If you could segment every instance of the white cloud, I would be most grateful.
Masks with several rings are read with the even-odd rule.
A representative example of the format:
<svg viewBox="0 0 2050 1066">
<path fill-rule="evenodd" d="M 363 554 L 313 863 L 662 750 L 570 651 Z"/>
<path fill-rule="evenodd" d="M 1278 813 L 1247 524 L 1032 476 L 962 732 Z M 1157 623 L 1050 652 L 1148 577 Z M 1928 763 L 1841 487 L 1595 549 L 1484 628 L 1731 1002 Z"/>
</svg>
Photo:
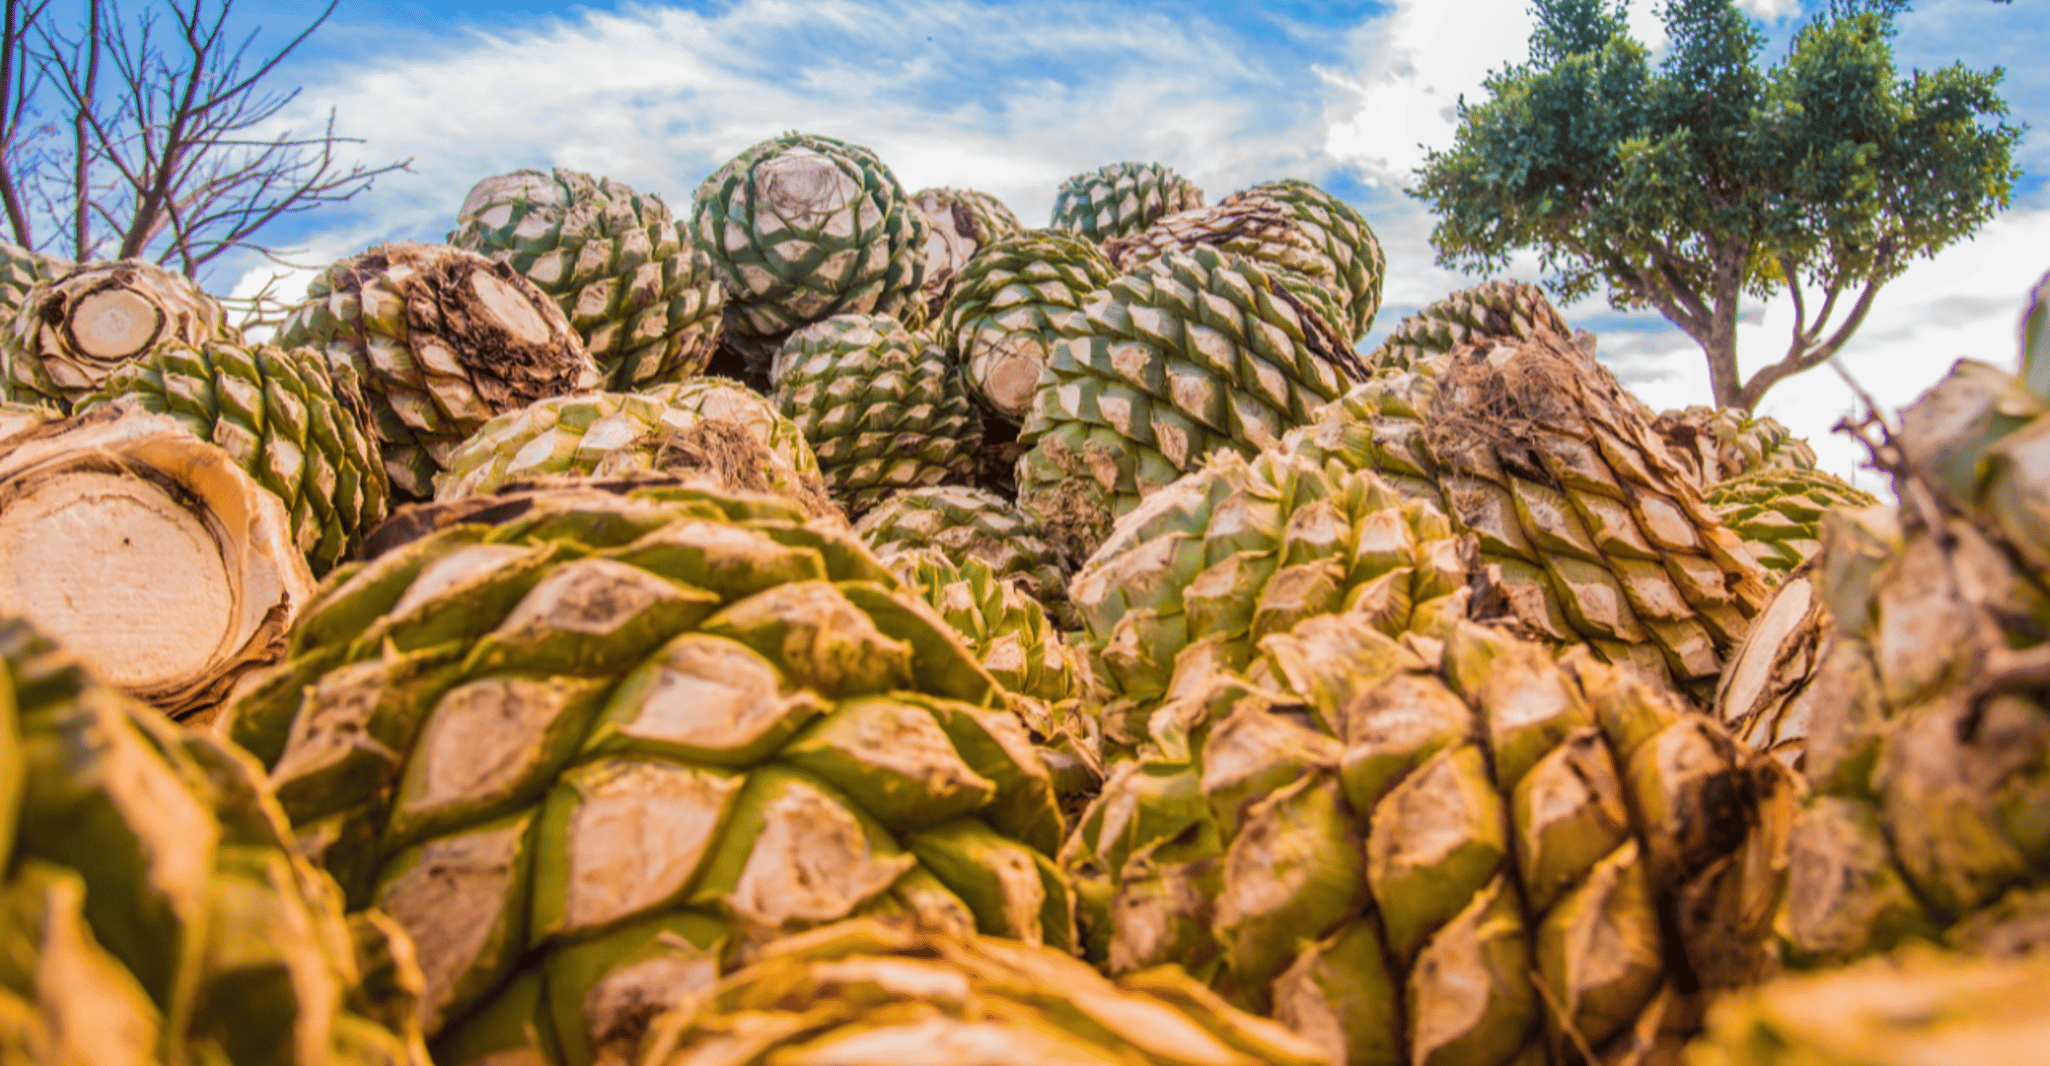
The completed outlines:
<svg viewBox="0 0 2050 1066">
<path fill-rule="evenodd" d="M 472 182 L 516 168 L 558 165 L 599 172 L 661 196 L 681 215 L 703 177 L 750 145 L 794 128 L 872 147 L 910 190 L 937 183 L 980 188 L 1001 197 L 1029 224 L 1043 224 L 1063 178 L 1127 158 L 1167 163 L 1217 196 L 1255 181 L 1302 171 L 1305 135 L 1271 123 L 1277 78 L 1249 67 L 1239 42 L 1217 27 L 1096 4 L 989 7 L 953 0 L 881 6 L 852 0 L 746 0 L 710 14 L 659 6 L 541 21 L 519 31 L 472 35 L 336 70 L 304 91 L 298 124 L 336 107 L 349 133 L 367 138 L 366 158 L 414 157 L 414 173 L 386 180 L 361 201 L 362 211 L 313 238 L 306 258 L 325 262 L 389 235 L 439 239 Z"/>
<path fill-rule="evenodd" d="M 1341 112 L 1330 125 L 1324 146 L 1327 153 L 1358 165 L 1376 182 L 1402 186 L 1423 161 L 1426 148 L 1441 149 L 1451 145 L 1461 95 L 1480 99 L 1485 75 L 1526 58 L 1532 25 L 1525 0 L 1401 0 L 1395 11 L 1364 26 L 1355 34 L 1363 60 L 1355 72 L 1319 72 L 1338 93 L 1333 109 Z"/>
<path fill-rule="evenodd" d="M 1767 23 L 1775 23 L 1791 15 L 1799 14 L 1801 10 L 1800 0 L 1737 0 L 1736 5 L 1741 11 L 1754 18 Z"/>
</svg>

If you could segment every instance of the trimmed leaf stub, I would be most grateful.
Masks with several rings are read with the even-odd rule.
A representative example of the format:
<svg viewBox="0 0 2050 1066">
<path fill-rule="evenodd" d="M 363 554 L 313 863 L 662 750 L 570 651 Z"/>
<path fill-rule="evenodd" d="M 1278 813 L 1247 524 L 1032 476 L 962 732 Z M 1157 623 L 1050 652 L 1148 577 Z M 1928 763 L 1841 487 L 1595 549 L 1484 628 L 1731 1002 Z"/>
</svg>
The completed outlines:
<svg viewBox="0 0 2050 1066">
<path fill-rule="evenodd" d="M 1754 982 L 1768 965 L 1773 904 L 1785 884 L 1786 827 L 1798 799 L 1782 767 L 1741 747 L 1682 700 L 1576 650 L 1565 655 L 1470 622 L 1391 637 L 1363 611 L 1320 614 L 1260 640 L 1248 659 L 1204 643 L 1179 655 L 1168 698 L 1150 714 L 1140 758 L 1118 765 L 1064 847 L 1062 860 L 1093 892 L 1087 945 L 1112 974 L 1187 959 L 1211 985 L 1272 1014 L 1339 1062 L 1430 1062 L 1468 1066 L 1627 1060 L 1635 1053 L 1671 1054 L 1709 993 Z"/>
<path fill-rule="evenodd" d="M 1412 366 L 1384 363 L 1374 376 L 1319 413 L 1316 428 L 1289 440 L 1289 451 L 1315 462 L 1377 471 L 1397 490 L 1438 504 L 1460 532 L 1472 532 L 1503 596 L 1500 607 L 1531 635 L 1564 647 L 1586 643 L 1600 656 L 1708 699 L 1727 658 L 1769 596 L 1767 573 L 1744 542 L 1702 499 L 1698 470 L 1658 430 L 1651 415 L 1585 347 L 1539 320 L 1534 334 L 1461 340 L 1444 355 L 1421 355 Z"/>
<path fill-rule="evenodd" d="M 242 674 L 283 655 L 285 630 L 310 597 L 314 585 L 283 504 L 249 477 L 227 453 L 196 438 L 176 419 L 113 403 L 65 420 L 45 423 L 0 442 L 0 611 L 24 616 L 78 653 L 108 680 L 179 718 L 217 705 Z"/>
</svg>

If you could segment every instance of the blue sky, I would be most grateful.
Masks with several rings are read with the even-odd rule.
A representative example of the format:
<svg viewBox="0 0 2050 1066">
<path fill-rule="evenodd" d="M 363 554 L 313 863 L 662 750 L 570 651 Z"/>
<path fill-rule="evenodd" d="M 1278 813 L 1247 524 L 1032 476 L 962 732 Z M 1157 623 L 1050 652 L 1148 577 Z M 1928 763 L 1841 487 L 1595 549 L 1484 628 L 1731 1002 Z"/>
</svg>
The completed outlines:
<svg viewBox="0 0 2050 1066">
<path fill-rule="evenodd" d="M 744 0 L 554 4 L 536 0 L 347 0 L 280 76 L 306 88 L 292 118 L 303 127 L 334 109 L 372 163 L 412 157 L 413 173 L 390 176 L 353 204 L 307 217 L 273 236 L 318 264 L 387 238 L 440 239 L 473 182 L 514 168 L 562 165 L 606 174 L 662 197 L 683 214 L 700 179 L 746 146 L 793 128 L 873 147 L 909 189 L 941 184 L 979 188 L 1002 197 L 1029 226 L 1041 224 L 1066 176 L 1125 158 L 1168 163 L 1217 198 L 1245 185 L 1285 175 L 1309 178 L 1355 203 L 1376 227 L 1389 261 L 1379 335 L 1415 307 L 1478 280 L 1438 267 L 1428 242 L 1431 214 L 1400 191 L 1423 149 L 1450 144 L 1454 100 L 1478 93 L 1482 76 L 1526 55 L 1528 0 L 1030 2 L 959 0 Z M 1841 361 L 1885 404 L 1908 402 L 1962 354 L 2011 363 L 2020 296 L 2050 264 L 2050 23 L 2041 1 L 1931 0 L 1904 16 L 1895 46 L 1900 67 L 2005 66 L 2012 117 L 2033 127 L 2019 151 L 2026 176 L 2012 207 L 1978 235 L 1893 282 Z M 1700 351 L 1655 313 L 1617 314 L 1599 296 L 1564 308 L 1569 320 L 1598 332 L 1604 357 L 1654 407 L 1708 400 Z M 1763 408 L 1813 440 L 1834 472 L 1851 475 L 1856 451 L 1827 432 L 1851 394 L 1826 368 L 1778 386 Z M 1740 351 L 1754 367 L 1786 345 L 1785 299 L 1750 309 Z M 309 17 L 305 0 L 239 0 L 237 14 L 271 41 Z M 1772 38 L 1766 57 L 1777 57 L 1804 14 L 1802 0 L 1740 0 Z M 210 287 L 246 291 L 262 278 L 247 262 L 227 264 Z M 1653 0 L 1636 0 L 1631 25 L 1650 44 L 1660 38 Z M 1536 279 L 1534 260 L 1510 275 Z"/>
</svg>

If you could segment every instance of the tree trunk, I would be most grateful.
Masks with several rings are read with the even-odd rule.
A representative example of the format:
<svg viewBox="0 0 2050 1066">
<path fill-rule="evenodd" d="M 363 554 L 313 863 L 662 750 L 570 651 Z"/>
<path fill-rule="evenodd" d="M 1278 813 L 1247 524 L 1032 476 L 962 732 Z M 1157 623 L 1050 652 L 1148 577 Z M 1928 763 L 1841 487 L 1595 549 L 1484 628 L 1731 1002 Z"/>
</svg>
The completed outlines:
<svg viewBox="0 0 2050 1066">
<path fill-rule="evenodd" d="M 1737 315 L 1741 292 L 1732 285 L 1716 293 L 1712 316 L 1706 336 L 1694 336 L 1707 358 L 1714 405 L 1720 408 L 1740 405 L 1743 391 L 1743 382 L 1739 375 L 1737 359 Z"/>
</svg>

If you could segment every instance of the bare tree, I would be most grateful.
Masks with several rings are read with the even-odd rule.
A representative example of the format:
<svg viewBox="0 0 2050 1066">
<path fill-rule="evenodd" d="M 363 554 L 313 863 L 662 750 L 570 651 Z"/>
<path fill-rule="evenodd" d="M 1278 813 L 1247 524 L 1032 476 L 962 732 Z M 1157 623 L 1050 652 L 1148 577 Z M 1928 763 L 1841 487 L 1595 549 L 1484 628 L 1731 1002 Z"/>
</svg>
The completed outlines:
<svg viewBox="0 0 2050 1066">
<path fill-rule="evenodd" d="M 78 259 L 143 257 L 194 277 L 206 263 L 234 249 L 251 249 L 277 261 L 277 251 L 258 240 L 260 230 L 281 218 L 354 198 L 382 175 L 409 167 L 410 160 L 373 167 L 343 160 L 343 146 L 362 142 L 337 134 L 334 112 L 311 132 L 283 128 L 282 116 L 300 93 L 270 86 L 281 65 L 334 12 L 333 2 L 289 41 L 269 54 L 253 53 L 257 30 L 236 39 L 228 29 L 234 0 L 154 0 L 139 16 L 125 18 L 116 0 L 87 0 L 83 25 L 53 27 L 47 0 L 2 0 L 0 28 L 0 201 L 16 244 Z"/>
</svg>

